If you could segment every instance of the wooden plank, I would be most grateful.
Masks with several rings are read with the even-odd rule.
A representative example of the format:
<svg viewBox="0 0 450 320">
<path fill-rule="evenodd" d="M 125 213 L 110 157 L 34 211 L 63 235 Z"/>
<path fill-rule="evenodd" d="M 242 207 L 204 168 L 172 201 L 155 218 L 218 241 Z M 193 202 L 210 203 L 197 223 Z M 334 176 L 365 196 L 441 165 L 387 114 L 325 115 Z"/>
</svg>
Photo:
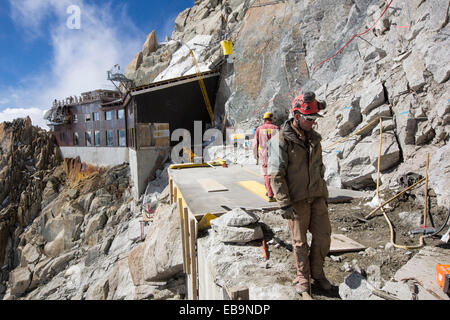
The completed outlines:
<svg viewBox="0 0 450 320">
<path fill-rule="evenodd" d="M 169 180 L 169 184 L 170 200 L 170 204 L 173 204 L 174 200 L 173 187 L 173 180 L 171 177 Z"/>
<path fill-rule="evenodd" d="M 348 252 L 355 251 L 365 250 L 367 248 L 366 247 L 359 243 L 341 234 L 332 234 L 331 236 L 331 240 L 330 253 Z"/>
<path fill-rule="evenodd" d="M 151 124 L 149 124 L 137 123 L 136 128 L 136 136 L 138 137 L 137 146 L 138 148 L 143 147 L 149 147 L 153 144 L 152 143 Z"/>
<path fill-rule="evenodd" d="M 202 179 L 197 179 L 198 182 L 202 187 L 205 191 L 210 192 L 215 192 L 228 191 L 228 188 L 219 183 L 215 180 L 211 178 L 206 178 Z"/>
<path fill-rule="evenodd" d="M 182 247 L 183 267 L 183 272 L 186 273 L 186 246 L 184 228 L 184 222 L 183 215 L 184 217 L 183 211 L 182 200 L 180 199 L 178 199 L 178 204 L 180 219 L 180 226 L 182 243 Z"/>
<path fill-rule="evenodd" d="M 187 274 L 191 274 L 191 247 L 189 231 L 189 224 L 188 209 L 184 207 L 184 213 L 183 217 L 184 223 L 184 231 L 186 247 L 186 272 Z"/>
<path fill-rule="evenodd" d="M 276 201 L 275 197 L 273 200 L 269 200 L 266 194 L 267 191 L 265 185 L 264 185 L 253 180 L 250 180 L 246 181 L 239 181 L 238 184 L 255 194 L 261 198 L 269 202 L 274 202 Z"/>
<path fill-rule="evenodd" d="M 174 196 L 174 201 L 178 201 L 178 189 L 176 185 L 174 183 L 174 192 L 173 190 Z"/>
<path fill-rule="evenodd" d="M 196 220 L 191 218 L 190 223 L 190 237 L 191 251 L 190 249 L 191 255 L 191 267 L 192 295 L 192 299 L 194 300 L 198 300 L 198 287 L 197 280 L 198 282 L 197 271 L 197 262 L 196 241 Z"/>
</svg>

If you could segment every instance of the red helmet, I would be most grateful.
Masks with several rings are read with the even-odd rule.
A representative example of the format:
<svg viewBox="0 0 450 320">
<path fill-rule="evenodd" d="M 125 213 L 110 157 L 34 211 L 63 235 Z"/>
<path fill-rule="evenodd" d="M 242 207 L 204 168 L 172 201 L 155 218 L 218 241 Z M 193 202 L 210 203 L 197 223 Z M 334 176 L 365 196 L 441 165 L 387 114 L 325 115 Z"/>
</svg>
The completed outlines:
<svg viewBox="0 0 450 320">
<path fill-rule="evenodd" d="M 292 103 L 291 113 L 294 113 L 294 111 L 298 111 L 302 114 L 309 115 L 313 114 L 317 114 L 320 111 L 318 103 L 316 99 L 315 98 L 315 94 L 311 92 L 308 92 L 303 95 L 304 94 L 301 94 L 294 99 Z"/>
</svg>

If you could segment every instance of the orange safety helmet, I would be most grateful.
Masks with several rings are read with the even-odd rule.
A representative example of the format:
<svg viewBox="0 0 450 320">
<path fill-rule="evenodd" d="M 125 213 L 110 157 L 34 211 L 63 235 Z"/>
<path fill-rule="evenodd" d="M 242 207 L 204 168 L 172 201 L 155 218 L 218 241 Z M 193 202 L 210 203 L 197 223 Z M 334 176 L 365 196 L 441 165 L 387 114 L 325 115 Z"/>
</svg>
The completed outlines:
<svg viewBox="0 0 450 320">
<path fill-rule="evenodd" d="M 294 111 L 298 111 L 302 114 L 309 115 L 313 114 L 317 114 L 320 111 L 318 103 L 313 92 L 308 92 L 304 94 L 301 94 L 294 99 L 292 103 L 291 113 L 294 113 Z"/>
</svg>

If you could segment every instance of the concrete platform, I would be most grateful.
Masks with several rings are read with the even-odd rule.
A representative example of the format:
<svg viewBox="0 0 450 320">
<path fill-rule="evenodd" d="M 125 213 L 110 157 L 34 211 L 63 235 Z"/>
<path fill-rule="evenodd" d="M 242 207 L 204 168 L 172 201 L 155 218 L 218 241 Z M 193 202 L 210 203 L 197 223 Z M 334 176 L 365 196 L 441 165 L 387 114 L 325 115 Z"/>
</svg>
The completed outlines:
<svg viewBox="0 0 450 320">
<path fill-rule="evenodd" d="M 215 167 L 206 167 L 175 169 L 169 169 L 169 175 L 178 189 L 192 214 L 198 219 L 207 213 L 219 215 L 228 211 L 221 206 L 223 205 L 232 208 L 238 207 L 272 209 L 277 209 L 279 205 L 275 202 L 270 202 L 258 196 L 242 186 L 238 184 L 238 181 L 249 180 L 254 180 L 264 185 L 264 181 L 260 166 L 254 165 L 229 165 L 229 168 Z M 350 190 L 345 190 L 329 187 L 329 202 L 332 203 L 348 201 L 355 198 L 362 198 L 371 196 L 368 193 Z M 201 185 L 198 180 L 211 178 L 227 188 L 227 191 L 217 192 L 207 192 Z"/>
<path fill-rule="evenodd" d="M 410 260 L 401 268 L 396 273 L 393 280 L 386 283 L 383 290 L 396 296 L 400 299 L 405 300 L 411 299 L 411 292 L 405 281 L 409 279 L 416 283 L 418 290 L 417 296 L 419 300 L 450 300 L 450 296 L 446 295 L 436 282 L 436 264 L 442 264 L 446 265 L 450 264 L 450 255 L 449 249 L 427 246 L 423 248 Z"/>
</svg>

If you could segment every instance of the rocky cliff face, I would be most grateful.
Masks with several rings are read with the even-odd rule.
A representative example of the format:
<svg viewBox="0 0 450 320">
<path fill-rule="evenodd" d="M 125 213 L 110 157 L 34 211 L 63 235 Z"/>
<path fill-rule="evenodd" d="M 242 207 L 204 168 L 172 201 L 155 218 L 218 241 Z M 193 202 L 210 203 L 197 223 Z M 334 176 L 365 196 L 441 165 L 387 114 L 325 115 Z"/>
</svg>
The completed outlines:
<svg viewBox="0 0 450 320">
<path fill-rule="evenodd" d="M 291 0 L 281 1 L 203 0 L 178 15 L 171 41 L 158 44 L 158 49 L 140 64 L 131 64 L 133 71 L 126 74 L 140 83 L 158 78 L 160 62 L 152 63 L 155 59 L 164 60 L 167 67 L 162 73 L 169 74 L 168 69 L 175 69 L 182 63 L 189 63 L 189 54 L 176 55 L 181 45 L 201 36 L 211 36 L 208 44 L 196 53 L 198 62 L 210 68 L 221 65 L 222 74 L 220 88 L 216 98 L 215 114 L 220 124 L 226 112 L 229 123 L 248 129 L 260 125 L 263 112 L 273 112 L 278 125 L 287 118 L 292 99 L 303 91 L 312 90 L 329 104 L 324 118 L 318 122 L 317 132 L 322 133 L 328 185 L 357 189 L 375 189 L 380 126 L 376 119 L 382 117 L 383 144 L 381 158 L 381 189 L 398 188 L 400 177 L 410 171 L 425 176 L 427 152 L 430 154 L 430 186 L 436 192 L 439 205 L 449 206 L 449 193 L 441 187 L 443 181 L 450 179 L 448 165 L 439 160 L 449 155 L 450 102 L 448 98 L 450 69 L 450 47 L 448 19 L 449 0 L 429 1 L 415 0 L 377 1 L 373 0 L 335 1 L 330 0 L 312 1 Z M 219 43 L 227 33 L 233 41 L 233 54 L 224 60 Z M 351 139 L 328 148 L 334 141 L 353 134 Z M 188 67 L 169 73 L 173 76 L 184 75 Z M 147 72 L 148 68 L 153 68 L 152 77 Z"/>
<path fill-rule="evenodd" d="M 52 170 L 61 160 L 58 149 L 51 134 L 37 127 L 33 127 L 30 118 L 17 119 L 12 122 L 5 122 L 0 124 L 0 264 L 2 268 L 0 281 L 0 294 L 4 293 L 5 289 L 3 282 L 7 277 L 7 272 L 13 269 L 17 262 L 16 249 L 20 241 L 19 236 L 40 213 L 42 200 L 45 195 L 44 191 L 47 186 L 53 185 Z"/>
<path fill-rule="evenodd" d="M 27 187 L 19 192 L 19 202 L 13 199 L 1 212 L 1 231 L 3 262 L 0 297 L 6 300 L 68 300 L 179 299 L 184 296 L 184 281 L 179 277 L 182 265 L 178 226 L 177 215 L 172 213 L 176 209 L 168 205 L 167 170 L 158 170 L 156 179 L 149 184 L 145 195 L 138 201 L 134 201 L 131 192 L 129 164 L 108 168 L 98 168 L 81 163 L 76 159 L 64 159 L 64 163 L 44 161 L 46 170 L 36 171 L 42 180 L 33 180 L 28 177 L 26 181 L 20 181 Z M 13 130 L 13 136 L 28 137 L 17 124 L 25 124 L 29 121 L 17 120 L 7 131 Z M 33 136 L 32 142 L 50 136 L 46 131 Z M 146 222 L 142 213 L 151 208 L 159 213 L 155 216 L 147 212 Z M 31 209 L 22 201 L 26 196 L 33 200 Z M 166 247 L 167 242 L 175 244 L 171 250 Z M 17 188 L 22 184 L 16 184 L 12 188 Z"/>
</svg>

